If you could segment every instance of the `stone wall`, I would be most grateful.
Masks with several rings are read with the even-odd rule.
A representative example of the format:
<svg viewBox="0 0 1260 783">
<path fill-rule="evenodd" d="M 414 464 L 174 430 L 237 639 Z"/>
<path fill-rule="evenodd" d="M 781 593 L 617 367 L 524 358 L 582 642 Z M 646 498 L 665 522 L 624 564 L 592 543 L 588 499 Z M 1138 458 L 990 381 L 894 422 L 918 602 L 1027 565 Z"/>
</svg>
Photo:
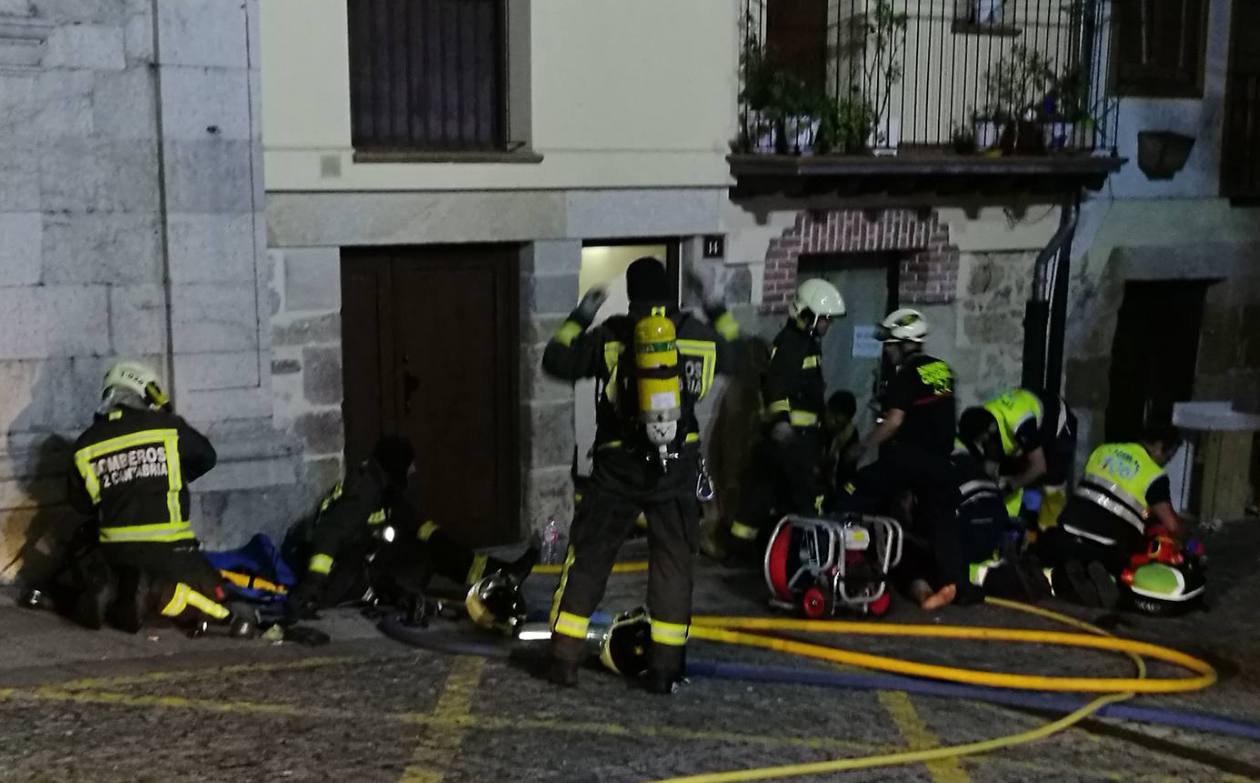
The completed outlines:
<svg viewBox="0 0 1260 783">
<path fill-rule="evenodd" d="M 30 567 L 73 519 L 62 506 L 68 443 L 89 423 L 104 369 L 115 357 L 139 358 L 161 369 L 181 413 L 208 432 L 220 452 L 220 467 L 195 485 L 194 524 L 210 546 L 237 543 L 255 529 L 269 529 L 280 506 L 276 493 L 298 481 L 292 447 L 272 433 L 267 300 L 258 91 L 257 1 L 185 0 L 3 0 L 0 4 L 0 302 L 11 325 L 0 333 L 0 374 L 6 393 L 0 407 L 0 579 L 12 579 L 27 553 Z"/>
<path fill-rule="evenodd" d="M 541 358 L 546 344 L 576 304 L 582 242 L 575 240 L 533 242 L 524 248 L 521 266 L 521 427 L 523 526 L 540 530 L 552 516 L 566 528 L 572 518 L 573 496 L 571 468 L 575 445 L 572 385 L 550 379 L 541 370 Z"/>
</svg>

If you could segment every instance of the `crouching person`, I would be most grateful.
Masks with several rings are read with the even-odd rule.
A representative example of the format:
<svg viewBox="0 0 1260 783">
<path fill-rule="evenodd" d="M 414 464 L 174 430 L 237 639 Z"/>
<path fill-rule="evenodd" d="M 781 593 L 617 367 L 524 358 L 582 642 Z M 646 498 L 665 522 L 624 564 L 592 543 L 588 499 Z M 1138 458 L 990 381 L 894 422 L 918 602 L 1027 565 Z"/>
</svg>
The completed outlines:
<svg viewBox="0 0 1260 783">
<path fill-rule="evenodd" d="M 1150 428 L 1139 443 L 1106 443 L 1092 451 L 1082 478 L 1054 528 L 1045 535 L 1040 548 L 1044 558 L 1054 565 L 1053 579 L 1056 595 L 1088 605 L 1115 608 L 1123 596 L 1131 595 L 1138 609 L 1159 613 L 1172 604 L 1185 603 L 1201 595 L 1204 586 L 1195 553 L 1182 547 L 1189 529 L 1171 505 L 1171 485 L 1164 469 L 1181 445 L 1180 435 L 1174 427 L 1168 426 Z"/>
<path fill-rule="evenodd" d="M 233 635 L 251 636 L 257 628 L 253 617 L 235 615 L 223 602 L 225 595 L 219 574 L 203 556 L 190 523 L 188 484 L 213 469 L 218 456 L 207 438 L 174 413 L 154 371 L 136 362 L 118 362 L 109 369 L 103 381 L 102 400 L 92 425 L 76 440 L 69 478 L 69 500 L 75 510 L 94 519 L 101 548 L 94 565 L 85 569 L 74 615 L 85 627 L 100 628 L 106 621 L 133 633 L 157 615 L 193 627 L 205 623 L 227 626 Z"/>
<path fill-rule="evenodd" d="M 508 562 L 477 554 L 445 534 L 435 522 L 422 520 L 405 495 L 410 475 L 414 474 L 414 449 L 406 438 L 388 435 L 376 442 L 371 457 L 350 470 L 344 481 L 336 485 L 322 502 L 316 514 L 291 529 L 282 548 L 286 559 L 299 573 L 299 581 L 286 603 L 291 618 L 311 617 L 317 609 L 374 595 L 386 600 L 422 593 L 435 573 L 467 587 L 498 571 L 511 577 L 519 587 L 538 560 L 538 548 L 532 547 L 516 561 Z"/>
</svg>

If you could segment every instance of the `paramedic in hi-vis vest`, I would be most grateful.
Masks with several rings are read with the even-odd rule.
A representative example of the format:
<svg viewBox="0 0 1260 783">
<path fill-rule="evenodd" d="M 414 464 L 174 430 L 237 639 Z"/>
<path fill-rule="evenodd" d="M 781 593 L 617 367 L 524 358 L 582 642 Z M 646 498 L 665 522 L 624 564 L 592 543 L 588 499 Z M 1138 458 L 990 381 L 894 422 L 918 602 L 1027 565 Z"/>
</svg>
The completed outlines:
<svg viewBox="0 0 1260 783">
<path fill-rule="evenodd" d="M 983 432 L 995 428 L 1000 444 L 1001 483 L 1005 491 L 1007 510 L 1012 519 L 1019 519 L 1023 505 L 1024 489 L 1045 482 L 1048 492 L 1056 498 L 1050 504 L 1051 509 L 1062 510 L 1061 496 L 1074 455 L 1076 421 L 1066 403 L 1056 396 L 1052 397 L 1021 388 L 1013 388 L 997 396 L 980 407 L 965 410 L 959 424 L 961 437 L 968 442 L 980 441 Z M 1052 518 L 1039 521 L 1038 528 L 1048 527 L 1054 522 Z"/>
<path fill-rule="evenodd" d="M 651 638 L 645 687 L 653 693 L 670 694 L 681 676 L 690 618 L 694 555 L 699 541 L 700 432 L 693 408 L 710 390 L 715 372 L 725 372 L 733 365 L 730 342 L 738 336 L 738 326 L 710 284 L 704 294 L 708 325 L 673 305 L 665 264 L 649 256 L 634 261 L 626 271 L 629 311 L 590 327 L 606 295 L 599 288 L 589 291 L 546 346 L 541 366 L 550 376 L 570 382 L 595 377 L 597 394 L 593 473 L 574 515 L 567 555 L 552 611 L 552 641 L 549 677 L 555 684 L 574 686 L 585 651 L 589 619 L 599 604 L 618 551 L 640 512 L 647 518 L 650 555 L 648 605 Z"/>
<path fill-rule="evenodd" d="M 1171 503 L 1171 482 L 1164 469 L 1181 445 L 1180 433 L 1172 426 L 1151 427 L 1139 443 L 1106 443 L 1092 451 L 1082 476 L 1058 521 L 1058 527 L 1047 533 L 1041 547 L 1046 560 L 1055 567 L 1056 594 L 1061 586 L 1070 588 L 1071 597 L 1089 605 L 1115 607 L 1118 598 L 1115 580 L 1130 563 L 1132 556 L 1146 550 L 1151 527 L 1174 539 L 1184 539 L 1188 530 Z"/>
</svg>

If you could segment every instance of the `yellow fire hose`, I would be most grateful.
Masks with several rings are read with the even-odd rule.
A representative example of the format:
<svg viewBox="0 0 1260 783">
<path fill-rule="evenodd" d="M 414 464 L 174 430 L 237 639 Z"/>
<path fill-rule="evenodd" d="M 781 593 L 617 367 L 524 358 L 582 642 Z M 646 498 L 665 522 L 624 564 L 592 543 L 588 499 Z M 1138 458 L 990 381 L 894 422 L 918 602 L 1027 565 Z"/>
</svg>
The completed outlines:
<svg viewBox="0 0 1260 783">
<path fill-rule="evenodd" d="M 843 772 L 887 766 L 914 764 L 979 754 L 1037 741 L 1067 729 L 1111 703 L 1129 699 L 1136 693 L 1166 693 L 1199 690 L 1214 684 L 1217 674 L 1206 662 L 1162 646 L 1118 638 L 1097 627 L 1054 611 L 989 597 L 988 603 L 1043 617 L 1088 632 L 1088 634 L 961 626 L 907 625 L 763 618 L 693 617 L 692 637 L 783 651 L 799 655 L 878 670 L 963 683 L 1021 689 L 1064 690 L 1106 693 L 1068 715 L 1032 730 L 983 741 L 925 750 L 671 778 L 659 783 L 725 783 Z M 1137 672 L 1136 678 L 1076 678 L 996 673 L 919 663 L 745 632 L 749 630 L 770 630 L 1042 643 L 1121 652 L 1133 659 Z M 1184 679 L 1148 678 L 1143 656 L 1150 656 L 1188 669 L 1199 676 Z"/>
<path fill-rule="evenodd" d="M 691 638 L 762 648 L 861 668 L 965 684 L 1024 690 L 1088 692 L 1104 694 L 1069 714 L 1032 730 L 976 742 L 917 751 L 670 778 L 658 783 L 727 783 L 815 775 L 912 764 L 980 754 L 1038 741 L 1070 728 L 1110 704 L 1131 698 L 1138 693 L 1173 693 L 1203 690 L 1216 682 L 1216 672 L 1207 662 L 1164 646 L 1117 637 L 1087 622 L 1047 609 L 991 597 L 985 603 L 1049 619 L 1085 633 L 983 627 L 812 620 L 754 617 L 693 616 Z M 785 631 L 1048 644 L 1121 653 L 1129 657 L 1136 667 L 1136 678 L 1093 678 L 1019 674 L 928 664 L 765 635 L 756 631 Z M 1185 668 L 1196 676 L 1185 678 L 1148 678 L 1144 656 Z M 612 573 L 631 573 L 647 571 L 647 561 L 616 563 Z M 563 568 L 559 565 L 536 565 L 534 574 L 560 574 Z"/>
</svg>

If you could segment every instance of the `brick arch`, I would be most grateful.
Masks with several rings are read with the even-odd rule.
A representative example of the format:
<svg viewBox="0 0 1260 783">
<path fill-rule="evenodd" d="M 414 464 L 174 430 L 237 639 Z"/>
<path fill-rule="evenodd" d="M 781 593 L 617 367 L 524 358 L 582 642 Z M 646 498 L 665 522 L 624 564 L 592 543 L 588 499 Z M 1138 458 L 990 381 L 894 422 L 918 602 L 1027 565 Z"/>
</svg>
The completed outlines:
<svg viewBox="0 0 1260 783">
<path fill-rule="evenodd" d="M 928 214 L 908 209 L 884 209 L 876 211 L 855 209 L 838 209 L 822 211 L 801 211 L 793 225 L 769 243 L 763 275 L 762 313 L 784 313 L 797 284 L 798 263 L 800 255 L 881 251 L 902 251 L 907 253 L 900 265 L 899 301 L 904 305 L 952 303 L 956 294 L 959 254 L 957 246 L 950 243 L 949 226 L 934 209 Z"/>
</svg>

